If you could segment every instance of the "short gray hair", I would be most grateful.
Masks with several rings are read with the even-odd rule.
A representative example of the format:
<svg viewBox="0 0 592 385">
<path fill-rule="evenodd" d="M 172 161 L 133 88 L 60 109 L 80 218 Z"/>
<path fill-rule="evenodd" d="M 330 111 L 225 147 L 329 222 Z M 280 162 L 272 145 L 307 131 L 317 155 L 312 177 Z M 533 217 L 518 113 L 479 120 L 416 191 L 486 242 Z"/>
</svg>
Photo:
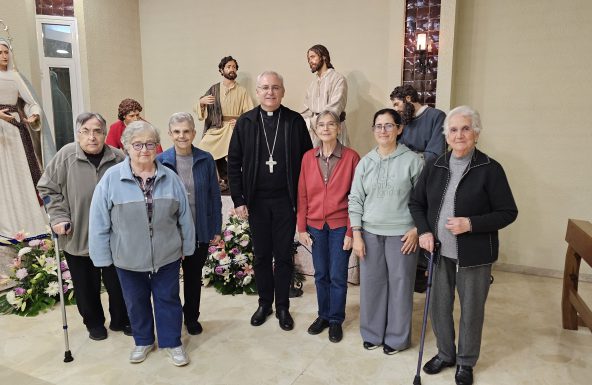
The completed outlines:
<svg viewBox="0 0 592 385">
<path fill-rule="evenodd" d="M 170 131 L 171 126 L 185 122 L 187 122 L 192 129 L 195 130 L 195 123 L 193 117 L 190 113 L 184 112 L 178 112 L 173 114 L 172 114 L 170 118 L 168 123 L 169 129 Z"/>
<path fill-rule="evenodd" d="M 106 122 L 104 118 L 99 113 L 91 112 L 83 112 L 77 116 L 76 123 L 76 132 L 79 132 L 82 126 L 90 120 L 94 118 L 95 119 L 97 119 L 100 123 L 101 128 L 104 134 L 105 132 L 106 134 Z"/>
<path fill-rule="evenodd" d="M 140 133 L 146 131 L 150 132 L 154 135 L 156 143 L 159 144 L 160 142 L 160 136 L 158 130 L 148 122 L 141 120 L 130 123 L 127 127 L 126 127 L 121 137 L 121 141 L 125 149 L 131 146 L 133 138 L 137 136 Z"/>
<path fill-rule="evenodd" d="M 469 118 L 471 121 L 471 127 L 473 131 L 477 134 L 479 134 L 482 128 L 481 120 L 479 112 L 475 110 L 469 106 L 465 105 L 456 107 L 449 112 L 444 121 L 443 126 L 443 132 L 446 138 L 448 137 L 449 133 L 449 122 L 452 117 L 459 115 Z"/>
<path fill-rule="evenodd" d="M 329 110 L 325 110 L 318 114 L 316 121 L 317 121 L 323 117 L 328 115 L 332 117 L 335 122 L 340 125 L 340 119 L 338 115 L 333 111 Z"/>
<path fill-rule="evenodd" d="M 274 71 L 270 70 L 266 70 L 257 76 L 256 81 L 256 86 L 258 87 L 260 84 L 261 78 L 265 76 L 273 76 L 277 77 L 280 81 L 282 87 L 284 87 L 284 83 L 283 78 L 280 74 Z"/>
</svg>

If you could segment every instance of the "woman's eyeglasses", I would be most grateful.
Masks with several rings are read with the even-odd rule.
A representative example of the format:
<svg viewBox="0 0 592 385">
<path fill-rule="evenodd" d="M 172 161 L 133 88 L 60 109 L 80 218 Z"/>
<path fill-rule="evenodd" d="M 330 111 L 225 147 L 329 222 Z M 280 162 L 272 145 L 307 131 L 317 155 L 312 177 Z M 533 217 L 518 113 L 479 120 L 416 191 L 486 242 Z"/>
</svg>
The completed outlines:
<svg viewBox="0 0 592 385">
<path fill-rule="evenodd" d="M 146 150 L 152 151 L 152 150 L 156 149 L 157 145 L 156 143 L 152 142 L 143 143 L 139 142 L 134 142 L 136 143 L 132 143 L 132 148 L 137 151 L 141 151 L 145 146 Z"/>
<path fill-rule="evenodd" d="M 396 126 L 398 129 L 399 125 L 390 123 L 385 123 L 387 124 L 376 124 L 372 126 L 373 131 L 378 132 L 384 131 L 388 132 L 392 132 L 395 128 Z"/>
</svg>

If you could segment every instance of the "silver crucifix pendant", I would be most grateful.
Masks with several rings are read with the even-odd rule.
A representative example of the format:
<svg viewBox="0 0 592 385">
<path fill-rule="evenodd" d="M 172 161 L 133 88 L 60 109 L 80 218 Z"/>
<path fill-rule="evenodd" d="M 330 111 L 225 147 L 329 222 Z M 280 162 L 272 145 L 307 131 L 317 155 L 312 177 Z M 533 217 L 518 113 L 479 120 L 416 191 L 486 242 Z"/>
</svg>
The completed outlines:
<svg viewBox="0 0 592 385">
<path fill-rule="evenodd" d="M 270 173 L 273 173 L 273 168 L 277 163 L 277 162 L 273 160 L 272 156 L 270 154 L 269 160 L 266 162 L 264 163 L 266 164 L 270 167 L 269 168 Z"/>
</svg>

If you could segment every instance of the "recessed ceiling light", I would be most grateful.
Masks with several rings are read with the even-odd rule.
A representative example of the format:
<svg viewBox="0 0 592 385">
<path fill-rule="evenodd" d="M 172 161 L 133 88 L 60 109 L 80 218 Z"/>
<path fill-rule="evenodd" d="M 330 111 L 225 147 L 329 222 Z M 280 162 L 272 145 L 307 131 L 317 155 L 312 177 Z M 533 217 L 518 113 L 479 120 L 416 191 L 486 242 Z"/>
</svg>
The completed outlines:
<svg viewBox="0 0 592 385">
<path fill-rule="evenodd" d="M 69 52 L 69 51 L 61 49 L 57 49 L 56 52 L 60 54 L 68 54 Z"/>
</svg>

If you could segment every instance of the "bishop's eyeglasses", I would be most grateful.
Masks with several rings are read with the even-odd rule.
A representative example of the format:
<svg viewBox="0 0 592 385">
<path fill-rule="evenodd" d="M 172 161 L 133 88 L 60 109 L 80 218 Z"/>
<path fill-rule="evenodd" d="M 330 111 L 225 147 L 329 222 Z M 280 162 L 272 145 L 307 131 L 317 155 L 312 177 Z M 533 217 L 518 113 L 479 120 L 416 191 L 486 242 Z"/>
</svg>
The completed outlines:
<svg viewBox="0 0 592 385">
<path fill-rule="evenodd" d="M 273 92 L 271 93 L 276 93 L 280 91 L 282 88 L 282 86 L 272 85 L 274 86 L 265 85 L 263 86 L 256 86 L 265 93 L 269 91 Z"/>
</svg>

